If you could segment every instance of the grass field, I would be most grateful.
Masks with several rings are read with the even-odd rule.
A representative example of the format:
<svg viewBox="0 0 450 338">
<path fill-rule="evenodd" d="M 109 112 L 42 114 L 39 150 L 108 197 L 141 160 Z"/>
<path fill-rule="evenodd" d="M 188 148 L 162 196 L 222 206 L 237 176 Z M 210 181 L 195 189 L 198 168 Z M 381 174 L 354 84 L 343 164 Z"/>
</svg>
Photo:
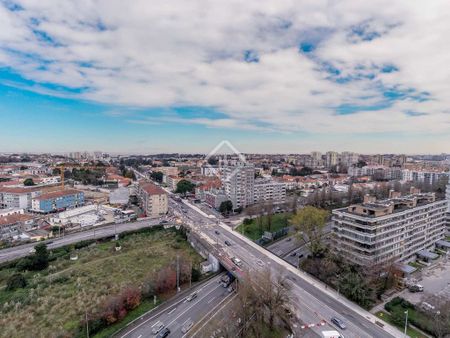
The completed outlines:
<svg viewBox="0 0 450 338">
<path fill-rule="evenodd" d="M 390 314 L 384 311 L 380 311 L 376 313 L 376 316 L 382 320 L 394 326 L 397 326 L 393 322 Z M 422 334 L 418 331 L 414 329 L 410 326 L 408 325 L 407 331 L 407 335 L 412 338 L 425 338 L 428 337 Z M 397 327 L 403 331 L 404 327 L 399 327 L 398 325 Z"/>
<path fill-rule="evenodd" d="M 16 272 L 14 268 L 4 268 L 0 270 L 0 337 L 71 337 L 78 330 L 86 310 L 90 313 L 99 308 L 108 297 L 116 295 L 127 286 L 140 286 L 142 282 L 156 274 L 160 269 L 175 262 L 177 254 L 196 265 L 203 260 L 182 237 L 170 230 L 162 230 L 153 232 L 129 235 L 120 240 L 122 251 L 114 251 L 114 242 L 105 242 L 77 250 L 78 260 L 74 261 L 61 257 L 51 262 L 48 268 L 39 272 L 24 272 L 28 283 L 26 288 L 7 292 L 4 287 L 9 276 Z M 152 305 L 143 303 L 145 307 L 134 309 L 138 312 L 145 308 L 150 309 Z M 133 316 L 129 314 L 130 318 L 139 316 Z"/>
<path fill-rule="evenodd" d="M 237 227 L 237 231 L 243 234 L 249 238 L 253 240 L 259 239 L 263 235 L 264 231 L 268 231 L 268 221 L 267 216 L 262 216 L 262 232 L 259 224 L 259 217 L 251 220 L 251 224 L 247 225 L 242 224 Z M 275 232 L 289 225 L 287 221 L 291 216 L 291 213 L 282 213 L 278 214 L 274 214 L 272 217 L 272 221 L 271 232 Z"/>
</svg>

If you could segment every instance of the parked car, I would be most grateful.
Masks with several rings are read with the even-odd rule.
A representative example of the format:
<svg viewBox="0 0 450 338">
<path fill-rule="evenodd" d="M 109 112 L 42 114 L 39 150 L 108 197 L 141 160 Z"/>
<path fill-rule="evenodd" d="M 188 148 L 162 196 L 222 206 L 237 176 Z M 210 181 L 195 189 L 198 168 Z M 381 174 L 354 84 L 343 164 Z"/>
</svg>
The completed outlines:
<svg viewBox="0 0 450 338">
<path fill-rule="evenodd" d="M 293 257 L 294 257 L 298 254 L 295 252 L 294 252 L 289 255 Z"/>
<path fill-rule="evenodd" d="M 167 328 L 165 328 L 155 337 L 159 338 L 163 338 L 167 337 L 170 333 L 170 330 Z"/>
<path fill-rule="evenodd" d="M 346 329 L 346 326 L 344 322 L 340 319 L 336 317 L 332 317 L 331 320 L 331 322 L 337 326 L 341 329 Z"/>
</svg>

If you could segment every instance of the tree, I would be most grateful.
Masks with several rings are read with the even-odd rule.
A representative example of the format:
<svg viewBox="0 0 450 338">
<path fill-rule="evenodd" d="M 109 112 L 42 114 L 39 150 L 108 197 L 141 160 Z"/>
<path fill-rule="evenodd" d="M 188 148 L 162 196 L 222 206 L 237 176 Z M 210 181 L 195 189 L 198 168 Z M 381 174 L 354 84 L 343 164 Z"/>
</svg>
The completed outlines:
<svg viewBox="0 0 450 338">
<path fill-rule="evenodd" d="M 185 195 L 190 192 L 193 192 L 195 188 L 195 184 L 187 180 L 183 179 L 184 180 L 180 180 L 177 184 L 177 188 L 175 192 L 180 194 Z"/>
<path fill-rule="evenodd" d="M 373 298 L 373 290 L 369 286 L 364 277 L 361 273 L 350 268 L 349 268 L 340 276 L 339 283 L 339 289 L 346 297 L 362 306 L 363 307 L 367 308 L 371 305 Z"/>
<path fill-rule="evenodd" d="M 25 187 L 26 186 L 34 186 L 35 184 L 32 178 L 29 178 L 25 179 L 23 183 Z"/>
<path fill-rule="evenodd" d="M 229 200 L 222 202 L 219 207 L 219 212 L 221 212 L 223 214 L 229 214 L 233 209 L 233 205 L 231 201 Z"/>
<path fill-rule="evenodd" d="M 157 182 L 161 183 L 163 180 L 163 173 L 158 171 L 152 171 L 152 173 L 150 175 L 151 179 Z"/>
<path fill-rule="evenodd" d="M 42 270 L 48 267 L 49 262 L 49 254 L 47 249 L 47 245 L 44 243 L 40 243 L 35 246 L 35 253 L 34 253 L 32 269 L 35 270 Z"/>
<path fill-rule="evenodd" d="M 7 283 L 6 290 L 11 291 L 19 288 L 23 288 L 26 287 L 27 283 L 27 282 L 24 276 L 20 273 L 15 273 L 17 274 L 13 274 L 7 281 Z"/>
<path fill-rule="evenodd" d="M 291 224 L 293 224 L 298 233 L 297 234 L 298 237 L 306 242 L 310 241 L 308 245 L 310 251 L 313 256 L 319 256 L 323 253 L 324 249 L 322 242 L 323 228 L 325 227 L 328 216 L 328 211 L 310 206 L 306 206 L 306 207 L 298 211 L 291 219 Z"/>
</svg>

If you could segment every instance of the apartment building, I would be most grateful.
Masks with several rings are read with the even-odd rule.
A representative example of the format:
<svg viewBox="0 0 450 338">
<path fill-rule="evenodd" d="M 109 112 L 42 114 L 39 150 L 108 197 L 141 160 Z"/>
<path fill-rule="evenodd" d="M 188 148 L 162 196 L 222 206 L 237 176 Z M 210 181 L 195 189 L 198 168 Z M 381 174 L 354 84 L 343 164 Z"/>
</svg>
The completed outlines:
<svg viewBox="0 0 450 338">
<path fill-rule="evenodd" d="M 378 200 L 371 196 L 366 196 L 363 203 L 354 205 L 344 208 L 333 210 L 332 214 L 333 226 L 332 244 L 334 251 L 350 261 L 359 265 L 368 266 L 393 261 L 401 261 L 413 258 L 417 252 L 433 247 L 436 242 L 445 236 L 445 218 L 449 203 L 445 200 L 436 200 L 434 193 L 422 193 L 413 187 L 408 195 L 402 196 L 397 192 L 391 191 L 390 199 Z"/>
<path fill-rule="evenodd" d="M 141 206 L 148 218 L 149 217 L 156 218 L 161 216 L 167 214 L 168 210 L 168 197 L 166 192 L 160 187 L 152 183 L 141 181 L 138 186 L 137 193 Z"/>
<path fill-rule="evenodd" d="M 52 212 L 65 210 L 71 208 L 75 208 L 84 205 L 84 192 L 72 189 L 66 189 L 68 190 L 63 190 L 46 193 L 38 196 L 32 199 L 32 205 L 31 209 L 33 212 L 44 213 L 48 213 Z"/>
<path fill-rule="evenodd" d="M 446 196 L 447 206 L 446 223 L 446 227 L 447 235 L 450 235 L 450 179 L 449 181 L 446 188 Z"/>
<path fill-rule="evenodd" d="M 402 172 L 402 179 L 405 181 L 419 182 L 428 184 L 432 185 L 437 183 L 441 180 L 446 178 L 448 176 L 448 172 L 438 171 L 425 170 L 421 170 L 404 169 Z"/>
<path fill-rule="evenodd" d="M 286 202 L 286 184 L 275 181 L 271 179 L 256 179 L 254 183 L 254 203 L 262 202 L 271 201 L 275 204 L 280 204 Z"/>
<path fill-rule="evenodd" d="M 328 151 L 326 154 L 326 159 L 325 164 L 327 168 L 330 168 L 338 164 L 338 158 L 339 154 L 336 152 L 332 151 Z"/>
<path fill-rule="evenodd" d="M 32 199 L 40 195 L 41 193 L 42 187 L 0 187 L 0 208 L 22 209 L 29 210 L 32 206 Z"/>
<path fill-rule="evenodd" d="M 348 167 L 352 166 L 352 165 L 357 163 L 359 159 L 359 154 L 352 152 L 342 152 L 339 158 L 339 163 Z"/>
<path fill-rule="evenodd" d="M 242 207 L 243 208 L 254 203 L 254 194 L 255 172 L 255 168 L 253 164 L 239 163 L 235 166 L 227 166 L 224 170 L 224 174 L 222 178 L 226 196 L 230 199 L 235 209 Z"/>
</svg>

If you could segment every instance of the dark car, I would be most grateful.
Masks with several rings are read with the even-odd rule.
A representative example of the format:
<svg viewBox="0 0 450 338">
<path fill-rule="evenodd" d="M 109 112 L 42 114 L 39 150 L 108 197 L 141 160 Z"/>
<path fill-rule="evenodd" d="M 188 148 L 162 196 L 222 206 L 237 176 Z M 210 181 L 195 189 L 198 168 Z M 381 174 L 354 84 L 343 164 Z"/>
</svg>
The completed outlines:
<svg viewBox="0 0 450 338">
<path fill-rule="evenodd" d="M 228 241 L 226 240 L 224 241 L 225 245 L 230 246 L 231 246 L 231 243 Z"/>
<path fill-rule="evenodd" d="M 294 252 L 289 255 L 293 257 L 294 257 L 298 254 L 295 252 Z"/>
<path fill-rule="evenodd" d="M 165 328 L 155 337 L 159 338 L 163 338 L 167 337 L 170 333 L 170 330 L 167 328 Z"/>
<path fill-rule="evenodd" d="M 341 329 L 346 329 L 346 326 L 342 320 L 336 317 L 332 317 L 334 318 L 331 318 L 331 322 L 333 323 Z"/>
<path fill-rule="evenodd" d="M 215 233 L 216 235 L 220 235 L 220 232 L 216 230 L 215 229 Z"/>
</svg>

